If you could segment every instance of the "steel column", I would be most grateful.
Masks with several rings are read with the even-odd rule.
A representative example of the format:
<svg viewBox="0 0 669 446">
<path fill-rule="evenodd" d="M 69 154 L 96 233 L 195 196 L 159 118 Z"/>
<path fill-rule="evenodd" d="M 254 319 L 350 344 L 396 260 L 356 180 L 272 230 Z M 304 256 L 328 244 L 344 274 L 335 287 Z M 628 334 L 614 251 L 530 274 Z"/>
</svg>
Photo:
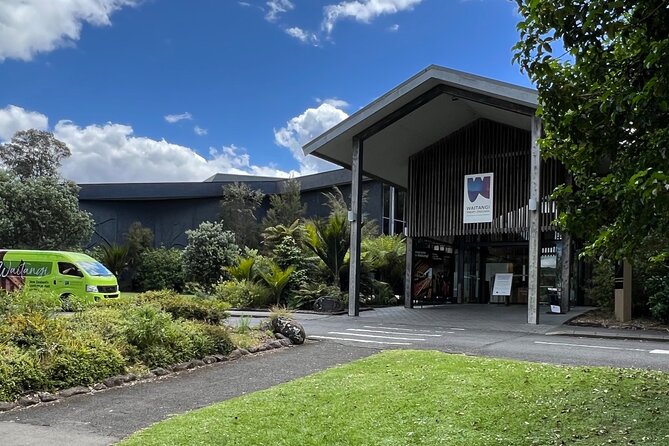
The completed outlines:
<svg viewBox="0 0 669 446">
<path fill-rule="evenodd" d="M 572 240 L 571 235 L 567 233 L 562 233 L 562 248 L 561 271 L 561 299 L 560 303 L 561 309 L 561 313 L 566 313 L 569 311 L 570 303 L 571 281 L 572 250 Z"/>
<path fill-rule="evenodd" d="M 356 137 L 353 141 L 352 160 L 351 169 L 352 173 L 351 192 L 351 214 L 349 219 L 351 220 L 349 262 L 350 262 L 349 275 L 349 316 L 359 316 L 360 269 L 361 226 L 362 210 L 362 193 L 363 149 L 363 141 Z"/>
<path fill-rule="evenodd" d="M 540 193 L 541 177 L 541 165 L 540 150 L 538 142 L 541 136 L 542 125 L 539 117 L 531 117 L 531 151 L 530 176 L 530 187 L 529 196 L 534 208 L 529 211 L 529 235 L 528 302 L 528 324 L 539 324 L 539 303 L 540 279 L 541 231 L 540 227 L 541 221 L 541 210 L 542 206 Z"/>
</svg>

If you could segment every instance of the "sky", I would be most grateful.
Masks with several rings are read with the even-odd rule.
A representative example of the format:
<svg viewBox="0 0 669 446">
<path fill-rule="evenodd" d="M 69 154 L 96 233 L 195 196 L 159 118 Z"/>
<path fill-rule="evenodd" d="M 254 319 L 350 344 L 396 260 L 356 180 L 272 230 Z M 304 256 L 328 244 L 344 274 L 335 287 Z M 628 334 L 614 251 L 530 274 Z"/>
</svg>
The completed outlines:
<svg viewBox="0 0 669 446">
<path fill-rule="evenodd" d="M 303 154 L 301 146 L 431 64 L 435 64 L 524 86 L 532 86 L 512 60 L 512 47 L 518 39 L 516 3 L 506 0 L 27 0 L 1 0 L 0 5 L 0 142 L 8 142 L 17 130 L 33 128 L 49 131 L 70 147 L 73 155 L 62 164 L 62 176 L 81 183 L 201 181 L 216 173 L 230 173 L 288 177 L 329 170 L 337 166 Z"/>
</svg>

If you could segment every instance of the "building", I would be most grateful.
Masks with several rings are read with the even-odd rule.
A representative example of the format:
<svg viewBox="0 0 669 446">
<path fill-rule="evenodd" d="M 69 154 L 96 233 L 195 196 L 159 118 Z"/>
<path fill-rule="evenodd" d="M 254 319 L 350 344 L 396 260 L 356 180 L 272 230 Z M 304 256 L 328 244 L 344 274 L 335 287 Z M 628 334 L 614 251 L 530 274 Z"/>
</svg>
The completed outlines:
<svg viewBox="0 0 669 446">
<path fill-rule="evenodd" d="M 538 324 L 540 300 L 556 299 L 562 311 L 568 311 L 572 290 L 572 245 L 569 235 L 560 235 L 552 224 L 558 209 L 547 199 L 555 186 L 566 181 L 566 172 L 557 162 L 541 160 L 537 141 L 541 133 L 541 121 L 536 116 L 537 94 L 534 90 L 437 66 L 430 66 L 304 146 L 304 152 L 328 160 L 352 171 L 352 187 L 350 289 L 349 315 L 358 315 L 360 238 L 360 200 L 363 175 L 406 192 L 407 272 L 405 306 L 411 308 L 417 298 L 432 294 L 456 303 L 514 302 L 527 304 L 529 323 Z"/>
<path fill-rule="evenodd" d="M 202 182 L 82 184 L 79 196 L 80 207 L 92 214 L 95 224 L 95 232 L 90 244 L 111 243 L 121 244 L 131 224 L 137 220 L 154 232 L 154 246 L 183 247 L 187 242 L 185 231 L 195 228 L 205 221 L 213 221 L 219 218 L 223 187 L 227 184 L 238 182 L 247 184 L 251 188 L 260 190 L 266 195 L 258 214 L 259 219 L 263 218 L 269 207 L 269 196 L 281 192 L 285 179 L 270 177 L 261 177 L 225 174 L 217 174 Z M 403 229 L 403 194 L 377 181 L 365 178 L 363 187 L 369 197 L 364 213 L 388 233 L 396 229 L 399 234 Z M 345 197 L 350 197 L 351 172 L 340 169 L 297 178 L 300 182 L 302 202 L 307 205 L 307 217 L 325 217 L 328 212 L 323 195 L 335 186 L 339 187 Z"/>
</svg>

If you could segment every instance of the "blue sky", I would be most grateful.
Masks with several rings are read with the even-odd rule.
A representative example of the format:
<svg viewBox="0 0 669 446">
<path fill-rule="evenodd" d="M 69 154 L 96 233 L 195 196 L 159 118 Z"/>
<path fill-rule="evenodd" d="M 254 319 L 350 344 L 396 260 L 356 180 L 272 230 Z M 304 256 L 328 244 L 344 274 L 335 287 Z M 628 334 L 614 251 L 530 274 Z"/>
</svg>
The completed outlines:
<svg viewBox="0 0 669 446">
<path fill-rule="evenodd" d="M 301 145 L 432 63 L 526 86 L 529 82 L 511 62 L 513 44 L 517 41 L 515 3 L 504 0 L 246 0 L 50 0 L 3 0 L 0 10 L 0 93 L 0 141 L 9 139 L 16 130 L 33 127 L 51 130 L 71 147 L 73 154 L 63 167 L 63 176 L 82 182 L 147 181 L 200 181 L 217 172 L 275 175 L 304 174 L 329 168 L 325 163 L 301 156 Z"/>
</svg>

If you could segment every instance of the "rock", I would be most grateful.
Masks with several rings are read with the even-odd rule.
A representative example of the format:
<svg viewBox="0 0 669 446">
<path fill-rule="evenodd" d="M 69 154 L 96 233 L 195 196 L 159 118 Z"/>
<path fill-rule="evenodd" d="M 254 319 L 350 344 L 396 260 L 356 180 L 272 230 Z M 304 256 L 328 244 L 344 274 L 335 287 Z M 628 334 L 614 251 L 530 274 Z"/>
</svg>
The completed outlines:
<svg viewBox="0 0 669 446">
<path fill-rule="evenodd" d="M 177 372 L 183 371 L 188 369 L 190 365 L 190 362 L 184 362 L 186 363 L 181 363 L 177 364 L 172 367 L 172 371 Z"/>
<path fill-rule="evenodd" d="M 261 344 L 256 347 L 258 352 L 260 352 L 265 351 L 269 349 L 267 345 L 267 344 L 262 343 L 264 344 Z"/>
<path fill-rule="evenodd" d="M 228 359 L 225 355 L 221 354 L 214 354 L 213 357 L 214 357 L 218 360 L 216 361 L 223 362 L 228 360 Z"/>
<path fill-rule="evenodd" d="M 34 405 L 39 403 L 40 399 L 38 395 L 34 394 L 30 395 L 25 395 L 19 398 L 17 403 L 21 406 L 25 407 Z"/>
<path fill-rule="evenodd" d="M 1 402 L 0 400 L 0 412 L 3 412 L 8 411 L 18 406 L 18 404 L 14 402 Z"/>
<path fill-rule="evenodd" d="M 98 383 L 93 386 L 93 390 L 99 391 L 107 389 L 107 386 L 103 383 Z"/>
<path fill-rule="evenodd" d="M 38 395 L 41 401 L 44 402 L 49 402 L 54 401 L 58 399 L 57 396 L 49 392 L 39 392 Z"/>
<path fill-rule="evenodd" d="M 247 355 L 251 353 L 247 350 L 243 348 L 240 348 L 238 349 L 242 355 Z"/>
<path fill-rule="evenodd" d="M 113 376 L 115 377 L 108 378 L 104 380 L 103 381 L 103 382 L 108 388 L 120 386 L 124 383 L 123 379 L 122 379 L 118 376 Z"/>
<path fill-rule="evenodd" d="M 259 331 L 264 331 L 273 329 L 271 327 L 271 326 L 270 322 L 267 320 L 262 320 L 259 325 Z"/>
<path fill-rule="evenodd" d="M 343 310 L 343 302 L 337 298 L 329 296 L 324 296 L 319 298 L 314 302 L 313 307 L 314 310 L 320 312 L 337 312 Z"/>
<path fill-rule="evenodd" d="M 288 347 L 292 345 L 291 341 L 288 339 L 280 339 L 279 341 L 283 346 Z"/>
<path fill-rule="evenodd" d="M 121 378 L 122 378 L 124 382 L 132 382 L 137 380 L 138 379 L 137 375 L 133 374 L 134 373 L 130 373 L 126 375 L 122 375 Z"/>
<path fill-rule="evenodd" d="M 77 386 L 71 388 L 65 389 L 58 392 L 58 395 L 62 397 L 67 398 L 76 395 L 88 393 L 90 392 L 90 388 L 81 386 Z"/>
<path fill-rule="evenodd" d="M 241 353 L 240 349 L 235 349 L 228 355 L 228 359 L 231 360 L 239 359 L 239 358 L 243 356 L 242 351 Z"/>
<path fill-rule="evenodd" d="M 217 359 L 213 356 L 206 356 L 203 358 L 203 362 L 206 364 L 211 364 L 217 362 Z"/>
<path fill-rule="evenodd" d="M 283 345 L 280 341 L 276 340 L 269 343 L 269 346 L 274 349 L 277 349 L 282 347 Z"/>
<path fill-rule="evenodd" d="M 149 373 L 144 374 L 138 378 L 141 380 L 146 380 L 157 377 L 155 376 L 157 375 L 151 372 L 147 372 Z"/>
<path fill-rule="evenodd" d="M 258 352 L 258 348 L 255 346 L 253 346 L 248 348 L 248 352 L 251 354 L 256 353 Z"/>
<path fill-rule="evenodd" d="M 198 359 L 194 359 L 190 361 L 190 366 L 192 366 L 188 368 L 203 367 L 206 363 L 202 360 Z"/>
<path fill-rule="evenodd" d="M 285 336 L 281 333 L 275 333 L 275 338 L 279 340 L 283 339 L 287 339 L 286 336 Z"/>
<path fill-rule="evenodd" d="M 157 376 L 164 376 L 169 374 L 171 372 L 166 369 L 161 367 L 159 367 L 152 370 L 151 369 L 151 373 L 155 374 Z"/>
<path fill-rule="evenodd" d="M 303 344 L 306 338 L 306 334 L 304 328 L 299 322 L 290 319 L 279 317 L 272 320 L 272 328 L 275 333 L 280 333 L 290 340 L 294 344 L 298 345 Z"/>
</svg>

